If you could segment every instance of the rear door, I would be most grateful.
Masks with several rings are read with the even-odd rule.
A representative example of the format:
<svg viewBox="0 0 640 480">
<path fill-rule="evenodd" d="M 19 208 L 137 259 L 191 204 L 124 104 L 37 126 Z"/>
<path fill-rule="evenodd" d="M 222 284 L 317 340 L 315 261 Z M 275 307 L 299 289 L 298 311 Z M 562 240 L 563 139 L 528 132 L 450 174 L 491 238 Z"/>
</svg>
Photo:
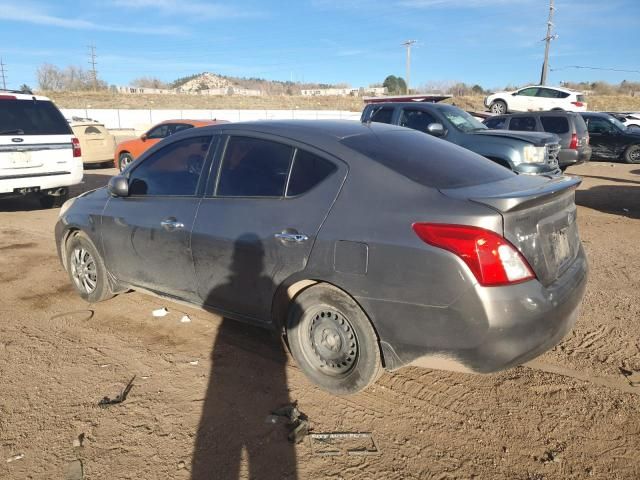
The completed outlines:
<svg viewBox="0 0 640 480">
<path fill-rule="evenodd" d="M 259 322 L 268 322 L 271 318 L 272 299 L 278 286 L 292 274 L 304 270 L 318 231 L 336 197 L 346 174 L 346 166 L 336 159 L 318 150 L 275 137 L 250 132 L 242 133 L 237 132 L 227 138 L 221 153 L 221 164 L 217 175 L 213 174 L 209 194 L 202 200 L 193 230 L 192 243 L 198 287 L 202 303 L 236 316 Z"/>
<path fill-rule="evenodd" d="M 5 180 L 52 175 L 61 175 L 71 173 L 73 160 L 72 133 L 70 126 L 57 108 L 48 100 L 34 100 L 32 95 L 0 95 L 0 179 Z"/>
<path fill-rule="evenodd" d="M 204 186 L 204 170 L 212 137 L 211 135 L 193 136 L 171 142 L 145 158 L 128 173 L 129 187 L 129 196 L 109 199 L 102 216 L 102 238 L 107 266 L 118 279 L 126 283 L 191 301 L 197 301 L 194 270 L 190 242 L 190 235 Z"/>
</svg>

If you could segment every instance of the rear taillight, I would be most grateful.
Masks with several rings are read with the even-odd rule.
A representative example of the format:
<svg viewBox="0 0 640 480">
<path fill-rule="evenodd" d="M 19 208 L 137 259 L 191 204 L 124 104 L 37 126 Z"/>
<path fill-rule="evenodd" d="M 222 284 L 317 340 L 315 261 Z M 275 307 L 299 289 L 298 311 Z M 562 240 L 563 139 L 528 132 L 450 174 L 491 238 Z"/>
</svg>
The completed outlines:
<svg viewBox="0 0 640 480">
<path fill-rule="evenodd" d="M 0 95 L 0 100 L 15 100 L 17 97 L 9 95 Z"/>
<path fill-rule="evenodd" d="M 73 136 L 72 140 L 73 152 L 73 156 L 74 158 L 81 157 L 82 154 L 79 139 Z"/>
<path fill-rule="evenodd" d="M 571 139 L 569 147 L 569 149 L 577 149 L 578 145 L 578 137 L 576 133 L 573 133 Z"/>
<path fill-rule="evenodd" d="M 426 243 L 449 251 L 460 257 L 471 270 L 480 284 L 484 286 L 494 286 L 515 284 L 536 278 L 527 262 L 517 250 L 504 238 L 494 232 L 473 226 L 444 224 L 420 223 L 413 223 L 413 230 Z"/>
<path fill-rule="evenodd" d="M 571 102 L 574 106 L 579 107 L 583 107 L 584 105 L 584 103 L 579 101 L 575 101 L 577 102 Z"/>
</svg>

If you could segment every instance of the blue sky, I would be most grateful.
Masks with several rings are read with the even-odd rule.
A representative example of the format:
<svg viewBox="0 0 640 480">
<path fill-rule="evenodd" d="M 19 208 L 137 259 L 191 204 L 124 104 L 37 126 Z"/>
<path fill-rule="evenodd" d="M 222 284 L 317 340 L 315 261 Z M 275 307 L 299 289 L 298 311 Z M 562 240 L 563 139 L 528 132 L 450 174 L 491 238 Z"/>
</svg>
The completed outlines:
<svg viewBox="0 0 640 480">
<path fill-rule="evenodd" d="M 99 77 L 110 84 L 125 85 L 138 76 L 154 76 L 166 81 L 203 71 L 239 76 L 254 76 L 273 79 L 332 83 L 345 82 L 357 87 L 381 81 L 389 74 L 405 76 L 405 52 L 400 42 L 411 38 L 419 41 L 412 50 L 411 85 L 415 86 L 459 80 L 489 88 L 538 81 L 543 54 L 549 0 L 299 0 L 294 2 L 243 0 L 231 1 L 179 0 L 114 0 L 88 1 L 0 0 L 0 55 L 7 66 L 8 86 L 16 88 L 23 83 L 36 87 L 36 67 L 46 62 L 63 67 L 70 64 L 88 68 L 88 44 L 96 44 Z M 640 74 L 565 68 L 574 65 L 640 70 L 640 0 L 556 0 L 555 25 L 559 38 L 552 43 L 551 68 L 549 84 L 572 80 L 640 81 Z"/>
</svg>

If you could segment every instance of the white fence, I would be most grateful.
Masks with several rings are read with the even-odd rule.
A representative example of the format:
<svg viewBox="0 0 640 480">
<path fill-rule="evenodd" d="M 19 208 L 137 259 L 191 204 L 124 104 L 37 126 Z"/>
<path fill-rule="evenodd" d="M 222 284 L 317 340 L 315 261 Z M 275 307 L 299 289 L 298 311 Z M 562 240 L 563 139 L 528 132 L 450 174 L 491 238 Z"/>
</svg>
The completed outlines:
<svg viewBox="0 0 640 480">
<path fill-rule="evenodd" d="M 144 130 L 152 125 L 165 120 L 178 119 L 213 119 L 226 120 L 231 122 L 281 119 L 310 119 L 314 120 L 331 119 L 360 120 L 360 112 L 317 110 L 154 110 L 132 109 L 61 109 L 65 117 L 69 119 L 73 117 L 91 118 L 100 122 L 110 129 L 125 129 Z"/>
</svg>

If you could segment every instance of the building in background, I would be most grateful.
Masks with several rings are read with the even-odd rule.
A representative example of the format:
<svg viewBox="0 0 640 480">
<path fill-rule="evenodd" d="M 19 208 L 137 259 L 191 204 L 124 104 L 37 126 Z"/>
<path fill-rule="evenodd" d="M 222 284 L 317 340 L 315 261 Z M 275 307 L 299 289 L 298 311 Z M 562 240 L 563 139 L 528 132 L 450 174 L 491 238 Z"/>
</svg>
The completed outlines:
<svg viewBox="0 0 640 480">
<path fill-rule="evenodd" d="M 366 96 L 364 95 L 373 96 L 378 96 L 385 95 L 388 90 L 384 87 L 361 87 L 359 88 L 339 88 L 317 89 L 305 89 L 301 90 L 302 96 Z"/>
</svg>

